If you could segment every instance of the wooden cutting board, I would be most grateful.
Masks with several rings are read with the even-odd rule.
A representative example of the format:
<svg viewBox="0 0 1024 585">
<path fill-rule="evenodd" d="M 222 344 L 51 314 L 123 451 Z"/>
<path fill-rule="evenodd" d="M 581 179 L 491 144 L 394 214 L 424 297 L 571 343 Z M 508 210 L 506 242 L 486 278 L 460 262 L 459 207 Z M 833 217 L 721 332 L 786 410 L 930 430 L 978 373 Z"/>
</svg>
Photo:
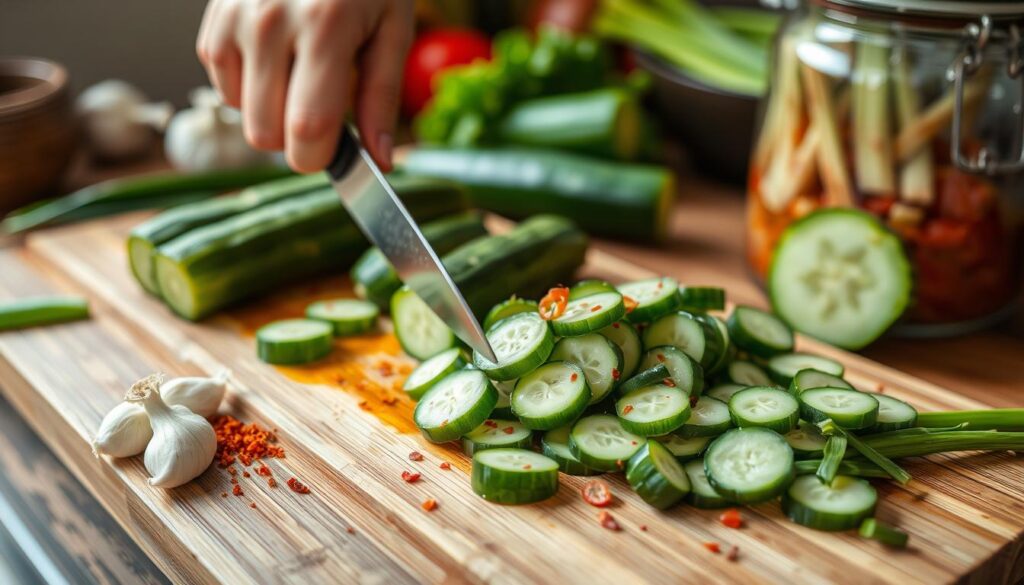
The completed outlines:
<svg viewBox="0 0 1024 585">
<path fill-rule="evenodd" d="M 848 534 L 829 534 L 805 529 L 786 520 L 775 503 L 744 509 L 745 527 L 736 531 L 717 522 L 718 513 L 681 506 L 666 512 L 654 510 L 635 497 L 620 477 L 610 478 L 617 500 L 610 510 L 624 528 L 621 532 L 606 531 L 597 523 L 597 511 L 579 498 L 581 479 L 563 476 L 559 496 L 535 506 L 507 507 L 484 503 L 469 489 L 468 460 L 454 447 L 428 445 L 410 425 L 411 404 L 394 389 L 411 364 L 388 333 L 340 343 L 325 367 L 278 369 L 258 362 L 248 330 L 264 321 L 298 312 L 309 299 L 347 292 L 338 280 L 309 284 L 199 325 L 179 321 L 133 282 L 126 267 L 123 238 L 138 215 L 51 230 L 32 235 L 23 247 L 0 250 L 0 299 L 56 292 L 84 294 L 93 302 L 92 321 L 0 334 L 0 388 L 61 459 L 172 579 L 183 582 L 310 582 L 681 583 L 700 582 L 787 583 L 1016 583 L 1024 574 L 1024 459 L 1005 453 L 942 455 L 906 463 L 915 479 L 906 488 L 879 481 L 879 518 L 899 525 L 911 534 L 911 548 L 897 552 Z M 256 474 L 239 480 L 245 495 L 231 496 L 230 475 L 215 467 L 184 487 L 167 492 L 149 487 L 141 459 L 95 459 L 88 444 L 100 421 L 132 381 L 156 370 L 175 375 L 214 373 L 225 367 L 232 371 L 227 408 L 236 416 L 277 430 L 287 458 L 267 461 L 281 487 L 272 488 Z M 924 410 L 975 408 L 982 404 L 846 352 L 801 339 L 800 346 L 844 361 L 851 383 L 907 400 Z M 583 274 L 619 281 L 647 276 L 645 269 L 593 250 Z M 312 488 L 308 495 L 293 493 L 282 485 L 295 476 Z M 400 478 L 403 470 L 422 472 L 423 479 L 411 485 Z M 440 505 L 431 513 L 419 507 L 429 497 Z M 704 542 L 720 542 L 723 555 L 707 551 Z M 408 460 L 414 449 L 426 455 L 422 463 Z M 738 546 L 738 559 L 730 561 L 724 552 Z"/>
</svg>

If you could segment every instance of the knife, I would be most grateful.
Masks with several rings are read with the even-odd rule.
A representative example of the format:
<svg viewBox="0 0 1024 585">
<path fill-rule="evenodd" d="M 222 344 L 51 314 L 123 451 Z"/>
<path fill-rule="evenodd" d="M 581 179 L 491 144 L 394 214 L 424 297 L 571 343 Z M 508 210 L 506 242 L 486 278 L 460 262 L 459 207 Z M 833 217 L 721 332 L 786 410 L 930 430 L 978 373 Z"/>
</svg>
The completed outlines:
<svg viewBox="0 0 1024 585">
<path fill-rule="evenodd" d="M 492 362 L 498 361 L 479 323 L 437 255 L 370 155 L 362 145 L 354 128 L 347 122 L 343 127 L 336 153 L 326 170 L 333 186 L 347 210 L 369 240 L 379 248 L 392 264 L 402 281 L 412 289 L 459 338 Z"/>
</svg>

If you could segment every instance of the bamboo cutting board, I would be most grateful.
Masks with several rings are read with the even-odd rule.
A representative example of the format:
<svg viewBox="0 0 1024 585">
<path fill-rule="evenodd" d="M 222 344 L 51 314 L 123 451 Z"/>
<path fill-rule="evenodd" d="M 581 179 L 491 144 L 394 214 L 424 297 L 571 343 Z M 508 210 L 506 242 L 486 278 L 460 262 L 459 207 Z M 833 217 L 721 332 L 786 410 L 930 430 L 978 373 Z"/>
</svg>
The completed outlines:
<svg viewBox="0 0 1024 585">
<path fill-rule="evenodd" d="M 394 389 L 411 364 L 388 333 L 340 343 L 325 367 L 277 369 L 258 362 L 248 331 L 263 322 L 300 312 L 307 300 L 346 292 L 337 281 L 309 284 L 201 324 L 183 323 L 135 285 L 125 265 L 123 238 L 138 216 L 55 229 L 31 236 L 24 247 L 0 250 L 0 299 L 56 292 L 82 293 L 92 300 L 94 320 L 0 335 L 0 389 L 50 446 L 169 576 L 179 582 L 430 583 L 688 583 L 692 582 L 795 583 L 1016 583 L 1024 573 L 1024 459 L 1006 453 L 942 455 L 906 463 L 915 479 L 905 488 L 881 481 L 879 516 L 911 533 L 909 550 L 892 551 L 848 534 L 828 534 L 803 528 L 783 518 L 776 503 L 744 509 L 745 527 L 736 531 L 717 522 L 718 513 L 681 506 L 667 512 L 655 511 L 633 495 L 621 477 L 609 478 L 618 501 L 610 510 L 623 527 L 622 533 L 604 530 L 577 492 L 582 479 L 563 476 L 559 496 L 538 505 L 507 507 L 484 503 L 469 489 L 468 460 L 454 447 L 428 445 L 410 425 L 411 404 Z M 240 418 L 276 429 L 288 457 L 267 462 L 282 487 L 270 488 L 258 475 L 239 480 L 245 495 L 231 496 L 230 475 L 214 466 L 196 481 L 168 493 L 148 486 L 141 460 L 94 459 L 88 444 L 101 419 L 133 380 L 157 370 L 176 375 L 216 372 L 225 366 L 233 372 L 226 408 Z M 878 387 L 925 410 L 975 408 L 985 405 L 850 354 L 802 339 L 801 348 L 840 358 L 847 365 L 849 381 L 868 390 Z M 647 270 L 593 250 L 583 274 L 619 281 L 647 276 Z M 708 552 L 703 542 L 739 547 L 738 560 Z M 300 496 L 282 486 L 288 477 L 299 477 L 312 491 Z M 400 478 L 403 470 L 422 472 L 423 480 L 411 485 Z M 427 498 L 437 499 L 439 509 L 428 513 L 419 506 Z M 408 460 L 414 449 L 426 455 L 422 463 Z"/>
</svg>

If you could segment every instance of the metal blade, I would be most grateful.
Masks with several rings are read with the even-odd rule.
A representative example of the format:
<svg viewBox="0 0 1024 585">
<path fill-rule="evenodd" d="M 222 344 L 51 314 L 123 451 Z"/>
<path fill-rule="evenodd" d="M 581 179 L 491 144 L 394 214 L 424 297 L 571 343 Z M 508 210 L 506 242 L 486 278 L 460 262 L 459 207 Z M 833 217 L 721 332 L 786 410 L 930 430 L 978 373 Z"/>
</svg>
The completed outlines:
<svg viewBox="0 0 1024 585">
<path fill-rule="evenodd" d="M 337 179 L 331 171 L 332 183 L 343 203 L 360 228 L 391 262 L 400 278 L 448 325 L 459 338 L 493 362 L 497 360 L 479 323 L 438 257 L 367 151 L 360 144 L 354 161 L 350 161 L 344 175 Z"/>
</svg>

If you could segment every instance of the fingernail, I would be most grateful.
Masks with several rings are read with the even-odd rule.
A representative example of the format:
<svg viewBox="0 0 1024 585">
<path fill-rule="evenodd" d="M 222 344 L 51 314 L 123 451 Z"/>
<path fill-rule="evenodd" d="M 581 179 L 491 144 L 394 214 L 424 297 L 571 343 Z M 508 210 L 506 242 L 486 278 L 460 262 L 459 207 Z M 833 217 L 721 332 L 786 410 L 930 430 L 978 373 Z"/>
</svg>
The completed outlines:
<svg viewBox="0 0 1024 585">
<path fill-rule="evenodd" d="M 391 133 L 380 133 L 377 144 L 379 156 L 380 156 L 384 165 L 390 170 L 392 165 L 391 164 L 393 144 L 393 139 Z"/>
</svg>

